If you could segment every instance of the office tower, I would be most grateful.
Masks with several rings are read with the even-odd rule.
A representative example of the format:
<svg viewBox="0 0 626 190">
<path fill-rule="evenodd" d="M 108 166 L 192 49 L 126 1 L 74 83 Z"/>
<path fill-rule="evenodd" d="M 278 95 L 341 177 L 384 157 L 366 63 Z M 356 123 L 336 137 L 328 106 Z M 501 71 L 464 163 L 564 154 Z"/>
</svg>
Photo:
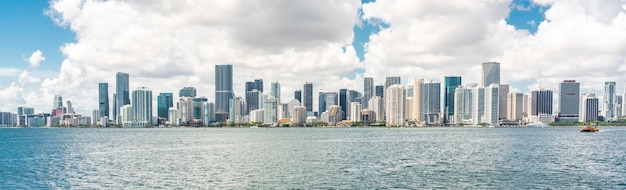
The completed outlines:
<svg viewBox="0 0 626 190">
<path fill-rule="evenodd" d="M 271 90 L 270 95 L 274 97 L 279 104 L 281 103 L 281 99 L 280 94 L 281 94 L 280 83 L 277 81 L 271 83 Z"/>
<path fill-rule="evenodd" d="M 245 87 L 246 85 L 246 92 L 251 91 L 255 89 L 262 93 L 263 91 L 263 80 L 261 79 L 256 79 L 253 81 L 246 82 Z"/>
<path fill-rule="evenodd" d="M 158 97 L 157 98 L 157 112 L 158 117 L 163 118 L 167 120 L 169 120 L 169 116 L 168 111 L 169 113 L 169 108 L 173 107 L 173 93 L 160 93 Z"/>
<path fill-rule="evenodd" d="M 399 86 L 401 83 L 401 77 L 397 76 L 393 77 L 386 77 L 385 86 L 385 90 L 391 86 L 394 85 L 398 84 Z"/>
<path fill-rule="evenodd" d="M 413 82 L 413 97 L 414 95 L 413 102 L 413 116 L 409 119 L 415 120 L 416 124 L 420 124 L 424 121 L 423 116 L 424 118 L 424 113 L 422 107 L 422 90 L 424 82 L 424 80 L 422 79 L 415 79 Z"/>
<path fill-rule="evenodd" d="M 295 124 L 299 124 L 306 123 L 306 119 L 307 115 L 306 107 L 302 106 L 297 106 L 293 108 L 293 123 Z"/>
<path fill-rule="evenodd" d="M 114 92 L 112 98 L 113 98 L 112 115 L 109 117 L 112 117 L 112 120 L 117 120 L 117 117 L 119 113 L 117 109 L 115 108 L 119 107 L 117 105 L 117 94 L 115 93 Z"/>
<path fill-rule="evenodd" d="M 55 94 L 54 99 L 53 109 L 64 107 L 63 106 L 62 96 L 60 95 L 56 95 Z"/>
<path fill-rule="evenodd" d="M 132 104 L 133 120 L 137 122 L 142 126 L 149 126 L 152 122 L 152 91 L 145 87 L 140 87 L 132 92 Z"/>
<path fill-rule="evenodd" d="M 520 93 L 509 93 L 507 96 L 507 117 L 505 117 L 509 120 L 515 121 L 519 121 L 523 119 L 523 102 L 524 94 Z"/>
<path fill-rule="evenodd" d="M 455 107 L 453 121 L 450 123 L 459 124 L 472 124 L 472 104 L 473 96 L 472 92 L 476 85 L 470 84 L 464 86 L 458 86 L 455 90 L 454 109 Z"/>
<path fill-rule="evenodd" d="M 246 92 L 246 98 L 245 98 L 247 109 L 246 107 L 247 113 L 260 108 L 259 105 L 259 98 L 261 94 L 261 92 L 256 89 L 254 89 L 251 91 Z"/>
<path fill-rule="evenodd" d="M 444 123 L 451 123 L 450 118 L 454 116 L 455 111 L 454 113 L 455 107 L 454 108 L 455 98 L 455 92 L 456 88 L 462 84 L 462 78 L 459 76 L 445 76 L 444 79 L 445 84 L 444 95 L 444 102 L 443 100 L 444 105 L 443 110 L 444 108 Z"/>
<path fill-rule="evenodd" d="M 204 119 L 204 104 L 208 102 L 208 99 L 205 97 L 195 97 L 197 98 L 192 98 L 193 103 L 192 104 L 192 112 L 193 117 L 192 121 L 197 124 L 198 123 L 202 123 Z"/>
<path fill-rule="evenodd" d="M 615 101 L 616 91 L 615 87 L 616 83 L 614 82 L 605 82 L 604 94 L 603 99 L 603 112 L 604 120 L 607 121 L 615 117 L 614 108 L 615 110 Z"/>
<path fill-rule="evenodd" d="M 129 105 L 131 102 L 130 103 L 129 86 L 129 74 L 120 72 L 119 71 L 116 75 L 116 104 L 116 108 L 115 108 L 118 114 L 120 113 L 120 108 L 125 105 Z M 116 119 L 117 121 L 117 115 L 116 117 L 115 115 Z"/>
<path fill-rule="evenodd" d="M 274 97 L 270 96 L 266 96 L 266 97 L 264 100 L 264 104 L 263 108 L 264 112 L 264 124 L 274 124 L 278 123 L 278 117 L 277 112 L 278 108 L 277 101 Z"/>
<path fill-rule="evenodd" d="M 553 113 L 552 107 L 553 103 L 553 91 L 544 89 L 540 89 L 531 92 L 532 96 L 531 97 L 531 122 L 543 122 L 545 123 L 550 122 L 552 113 Z"/>
<path fill-rule="evenodd" d="M 368 108 L 368 103 L 371 98 L 374 94 L 374 89 L 373 78 L 371 77 L 364 77 L 364 86 L 363 93 L 364 91 L 363 98 L 363 103 L 362 107 L 367 109 Z"/>
<path fill-rule="evenodd" d="M 318 94 L 318 113 L 320 113 L 320 114 L 326 111 L 326 93 L 321 90 L 320 90 Z"/>
<path fill-rule="evenodd" d="M 204 118 L 203 120 L 205 125 L 211 124 L 210 123 L 215 121 L 215 104 L 210 102 L 206 102 L 205 104 L 204 102 Z"/>
<path fill-rule="evenodd" d="M 509 88 L 510 88 L 509 84 L 500 84 L 499 87 L 498 91 L 499 91 L 499 105 L 498 111 L 499 109 L 499 113 L 498 115 L 499 119 L 506 119 L 507 115 L 508 106 L 507 103 L 507 96 L 509 92 Z"/>
<path fill-rule="evenodd" d="M 580 116 L 579 121 L 581 122 L 598 121 L 599 103 L 599 101 L 595 94 L 591 93 L 589 94 L 583 94 L 582 97 Z"/>
<path fill-rule="evenodd" d="M 195 87 L 183 87 L 179 92 L 179 97 L 188 97 L 195 98 L 197 96 L 197 92 Z"/>
<path fill-rule="evenodd" d="M 424 118 L 422 119 L 428 124 L 438 124 L 441 122 L 439 117 L 441 113 L 440 104 L 441 106 L 440 95 L 441 89 L 440 83 L 431 81 L 427 83 L 423 83 L 420 90 L 421 112 Z M 416 96 L 416 94 L 413 95 Z"/>
<path fill-rule="evenodd" d="M 385 93 L 386 97 L 385 103 L 387 118 L 386 116 L 387 125 L 396 126 L 403 126 L 405 120 L 404 115 L 405 108 L 404 108 L 406 97 L 406 90 L 404 86 L 398 85 L 397 84 L 388 87 Z"/>
<path fill-rule="evenodd" d="M 485 122 L 491 124 L 489 125 L 494 126 L 498 124 L 500 111 L 499 110 L 499 99 L 500 95 L 499 90 L 500 85 L 498 84 L 494 84 L 492 83 L 491 85 L 485 88 Z"/>
<path fill-rule="evenodd" d="M 350 117 L 352 121 L 359 122 L 361 121 L 361 114 L 362 108 L 360 103 L 358 102 L 351 102 L 351 110 L 350 108 L 351 113 L 351 117 Z"/>
<path fill-rule="evenodd" d="M 230 113 L 229 119 L 230 117 L 230 122 L 237 123 L 242 123 L 243 114 L 244 106 L 244 102 L 243 98 L 239 97 L 234 97 L 234 98 L 230 100 L 229 104 L 230 108 L 229 107 L 230 112 L 229 115 Z"/>
<path fill-rule="evenodd" d="M 573 122 L 578 121 L 579 113 L 580 109 L 579 104 L 580 106 L 580 95 L 579 97 L 580 89 L 580 84 L 574 80 L 565 80 L 559 84 L 559 92 L 558 109 L 559 107 L 558 120 L 561 121 L 566 121 Z"/>
<path fill-rule="evenodd" d="M 347 114 L 348 107 L 347 109 L 348 103 L 348 90 L 346 89 L 340 89 L 339 92 L 339 104 L 340 108 L 344 114 L 343 116 L 342 120 L 346 120 L 347 118 L 347 116 L 345 114 L 346 112 Z"/>
<path fill-rule="evenodd" d="M 294 91 L 294 99 L 295 99 L 302 103 L 302 90 L 298 90 Z"/>
<path fill-rule="evenodd" d="M 382 98 L 384 97 L 384 90 L 385 92 L 384 88 L 385 89 L 383 85 L 378 85 L 376 86 L 375 87 L 375 96 L 378 96 Z"/>
<path fill-rule="evenodd" d="M 16 126 L 17 124 L 17 118 L 18 116 L 19 115 L 8 112 L 0 112 L 0 126 L 5 127 L 9 127 Z"/>
<path fill-rule="evenodd" d="M 215 65 L 215 95 L 216 117 L 217 122 L 224 122 L 228 119 L 229 109 L 229 103 L 233 96 L 233 69 L 232 65 Z"/>
<path fill-rule="evenodd" d="M 168 109 L 168 124 L 173 125 L 180 125 L 181 123 L 179 121 L 180 116 L 178 110 L 174 107 L 172 107 Z"/>
<path fill-rule="evenodd" d="M 615 98 L 615 109 L 614 114 L 615 112 L 615 117 L 622 117 L 623 115 L 622 109 L 623 105 L 623 95 L 616 95 Z"/>
<path fill-rule="evenodd" d="M 324 96 L 325 98 L 324 103 L 325 101 L 325 105 L 326 111 L 330 106 L 335 105 L 339 105 L 339 96 L 337 92 L 326 92 Z"/>
<path fill-rule="evenodd" d="M 190 97 L 180 97 L 178 104 L 178 112 L 180 119 L 181 124 L 188 124 L 192 122 L 193 122 L 194 114 L 193 105 L 194 107 L 193 99 Z"/>
<path fill-rule="evenodd" d="M 23 112 L 24 114 L 23 110 L 23 106 L 18 106 L 17 109 L 17 115 L 20 116 L 24 115 Z"/>
<path fill-rule="evenodd" d="M 304 86 L 302 94 L 302 105 L 306 107 L 307 108 L 307 112 L 309 112 L 313 111 L 313 84 L 308 82 L 304 84 Z"/>
<path fill-rule="evenodd" d="M 375 96 L 371 98 L 368 104 L 370 105 L 370 110 L 374 111 L 376 115 L 376 121 L 384 121 L 384 110 L 383 101 L 381 97 L 379 96 Z"/>
<path fill-rule="evenodd" d="M 492 84 L 500 84 L 500 63 L 494 62 L 487 62 L 482 64 L 482 72 L 483 70 L 482 77 L 482 83 L 483 87 L 487 87 Z"/>
<path fill-rule="evenodd" d="M 66 103 L 67 107 L 67 113 L 69 114 L 73 114 L 75 113 L 73 107 L 72 103 L 70 103 L 72 102 L 68 100 Z"/>
<path fill-rule="evenodd" d="M 108 83 L 99 83 L 99 106 L 98 108 L 99 112 L 98 116 L 101 117 L 109 117 L 109 106 L 108 87 Z M 95 118 L 96 120 L 100 118 Z"/>
<path fill-rule="evenodd" d="M 485 99 L 485 88 L 483 87 L 477 86 L 472 89 L 472 124 L 477 125 L 486 122 L 485 113 L 485 104 L 486 106 Z"/>
</svg>

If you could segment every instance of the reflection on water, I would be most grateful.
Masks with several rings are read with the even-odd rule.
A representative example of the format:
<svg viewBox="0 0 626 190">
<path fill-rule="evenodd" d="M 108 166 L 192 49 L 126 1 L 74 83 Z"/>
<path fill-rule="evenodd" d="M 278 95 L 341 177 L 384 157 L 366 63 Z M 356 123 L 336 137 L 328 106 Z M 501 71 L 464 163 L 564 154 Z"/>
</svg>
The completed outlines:
<svg viewBox="0 0 626 190">
<path fill-rule="evenodd" d="M 339 188 L 360 189 L 383 188 L 465 188 L 478 189 L 493 188 L 497 189 L 522 188 L 595 188 L 618 189 L 626 188 L 625 150 L 626 130 L 622 128 L 602 128 L 600 133 L 580 133 L 577 128 L 413 128 L 391 129 L 383 128 L 331 129 L 314 128 L 248 129 L 170 129 L 0 129 L 0 165 L 1 189 L 57 188 L 134 189 L 152 188 L 273 189 Z"/>
</svg>

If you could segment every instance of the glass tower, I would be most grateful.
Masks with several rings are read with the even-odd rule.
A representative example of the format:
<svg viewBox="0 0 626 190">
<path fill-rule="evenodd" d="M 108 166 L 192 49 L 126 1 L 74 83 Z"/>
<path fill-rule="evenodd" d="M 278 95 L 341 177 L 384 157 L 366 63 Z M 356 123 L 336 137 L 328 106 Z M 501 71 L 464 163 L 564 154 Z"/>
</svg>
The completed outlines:
<svg viewBox="0 0 626 190">
<path fill-rule="evenodd" d="M 168 121 L 169 119 L 168 112 L 170 107 L 173 107 L 173 93 L 160 93 L 157 100 L 158 117 L 167 119 Z"/>
<path fill-rule="evenodd" d="M 119 71 L 116 75 L 116 105 L 116 112 L 119 116 L 120 112 L 121 114 L 120 109 L 122 106 L 130 104 L 129 85 L 129 74 L 120 72 Z"/>
<path fill-rule="evenodd" d="M 109 117 L 109 106 L 108 87 L 108 83 L 99 83 L 99 116 L 102 117 Z"/>
<path fill-rule="evenodd" d="M 228 119 L 229 109 L 229 103 L 233 96 L 233 70 L 232 65 L 215 65 L 215 106 L 216 118 L 218 122 L 224 122 Z"/>
</svg>

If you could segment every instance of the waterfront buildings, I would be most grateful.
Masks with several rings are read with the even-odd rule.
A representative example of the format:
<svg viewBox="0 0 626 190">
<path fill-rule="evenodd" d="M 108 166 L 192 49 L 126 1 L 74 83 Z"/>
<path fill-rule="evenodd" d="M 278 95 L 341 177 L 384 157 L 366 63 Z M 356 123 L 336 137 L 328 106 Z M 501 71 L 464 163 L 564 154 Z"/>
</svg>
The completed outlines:
<svg viewBox="0 0 626 190">
<path fill-rule="evenodd" d="M 115 112 L 119 114 L 120 112 L 120 108 L 125 105 L 129 105 L 130 104 L 129 83 L 129 74 L 120 72 L 119 71 L 116 75 L 116 103 Z M 118 121 L 118 115 L 114 115 L 116 121 L 117 119 Z"/>
<path fill-rule="evenodd" d="M 99 104 L 98 111 L 99 111 L 97 120 L 100 117 L 109 117 L 109 100 L 108 83 L 99 83 L 99 90 L 98 94 L 99 100 Z"/>
<path fill-rule="evenodd" d="M 304 87 L 302 93 L 302 105 L 306 107 L 307 108 L 307 112 L 312 112 L 313 110 L 313 84 L 308 82 L 304 84 Z"/>
<path fill-rule="evenodd" d="M 294 99 L 295 99 L 302 103 L 302 90 L 295 90 L 294 93 Z"/>
<path fill-rule="evenodd" d="M 444 99 L 443 103 L 444 115 L 443 120 L 444 118 L 444 123 L 451 123 L 450 121 L 453 116 L 454 116 L 455 110 L 455 105 L 454 107 L 455 99 L 455 92 L 456 88 L 462 84 L 462 80 L 461 76 L 445 76 L 444 79 Z"/>
<path fill-rule="evenodd" d="M 563 121 L 574 122 L 579 120 L 580 102 L 580 95 L 579 97 L 580 89 L 580 84 L 574 80 L 565 80 L 559 84 L 559 95 L 558 106 L 559 110 L 558 115 L 558 120 Z"/>
<path fill-rule="evenodd" d="M 599 101 L 597 97 L 592 93 L 587 93 L 589 94 L 584 94 L 583 93 L 582 98 L 579 121 L 581 122 L 598 121 L 599 103 Z"/>
<path fill-rule="evenodd" d="M 166 120 L 169 120 L 169 108 L 173 107 L 174 104 L 173 99 L 173 93 L 160 93 L 158 97 L 157 98 L 157 116 Z"/>
<path fill-rule="evenodd" d="M 131 122 L 124 123 L 124 127 L 146 127 L 152 125 L 152 115 L 153 117 L 152 111 L 153 107 L 152 106 L 152 91 L 145 87 L 140 87 L 135 90 L 133 90 L 132 94 L 132 98 L 131 105 L 132 115 Z"/>
<path fill-rule="evenodd" d="M 307 123 L 306 122 L 307 114 L 306 107 L 297 105 L 299 106 L 297 106 L 293 107 L 293 118 L 292 123 L 297 124 Z"/>
<path fill-rule="evenodd" d="M 551 117 L 553 113 L 553 91 L 545 89 L 540 89 L 531 92 L 530 121 L 532 123 L 539 122 L 548 123 L 551 121 Z"/>
<path fill-rule="evenodd" d="M 424 80 L 422 79 L 415 79 L 413 83 L 413 110 L 413 115 L 410 119 L 414 120 L 417 124 L 422 124 L 424 120 L 423 115 L 424 117 L 424 111 L 422 108 L 422 102 L 423 104 L 422 97 L 422 90 L 424 82 Z"/>
<path fill-rule="evenodd" d="M 481 83 L 483 87 L 487 87 L 491 85 L 492 84 L 500 84 L 500 63 L 494 62 L 487 62 L 482 64 L 482 83 Z"/>
<path fill-rule="evenodd" d="M 440 94 L 441 90 L 441 86 L 439 82 L 430 81 L 430 82 L 421 84 L 420 95 L 419 101 L 421 101 L 420 105 L 421 109 L 422 116 L 420 116 L 427 125 L 436 125 L 440 124 L 441 107 Z M 418 96 L 415 93 L 414 96 Z"/>
<path fill-rule="evenodd" d="M 495 126 L 498 124 L 500 111 L 499 110 L 499 99 L 500 95 L 499 90 L 500 85 L 498 84 L 492 83 L 492 84 L 485 88 L 485 110 L 484 108 L 485 114 L 485 122 L 491 125 L 491 126 Z"/>
<path fill-rule="evenodd" d="M 374 94 L 374 89 L 373 78 L 371 77 L 364 77 L 363 97 L 363 99 L 362 103 L 363 103 L 362 107 L 366 109 L 369 108 L 368 105 L 369 101 Z"/>
<path fill-rule="evenodd" d="M 500 84 L 499 87 L 498 92 L 499 90 L 499 109 L 498 107 L 499 112 L 498 116 L 500 120 L 506 119 L 507 115 L 508 106 L 507 101 L 507 95 L 509 94 L 509 90 L 510 86 L 507 84 Z"/>
<path fill-rule="evenodd" d="M 341 109 L 344 114 L 341 119 L 344 120 L 348 119 L 347 118 L 346 114 L 348 109 L 347 107 L 348 105 L 348 93 L 347 89 L 339 89 L 339 105 Z"/>
<path fill-rule="evenodd" d="M 385 112 L 387 115 L 387 125 L 392 126 L 404 126 L 405 122 L 404 111 L 405 111 L 406 91 L 405 87 L 397 84 L 388 87 L 385 93 L 386 97 L 385 98 L 385 108 L 386 106 Z"/>
<path fill-rule="evenodd" d="M 233 70 L 232 65 L 215 65 L 215 92 L 216 120 L 219 122 L 224 122 L 228 119 L 229 109 L 229 103 L 233 96 Z"/>
<path fill-rule="evenodd" d="M 270 95 L 274 97 L 279 104 L 281 103 L 281 96 L 280 98 L 281 90 L 280 83 L 277 81 L 271 83 Z"/>
<path fill-rule="evenodd" d="M 520 93 L 509 93 L 507 97 L 507 117 L 505 117 L 509 120 L 515 121 L 519 121 L 523 119 L 523 102 L 524 94 Z"/>
<path fill-rule="evenodd" d="M 603 112 L 604 120 L 607 121 L 615 117 L 615 112 L 614 114 L 615 108 L 615 101 L 616 91 L 615 87 L 616 83 L 614 82 L 605 82 L 604 88 L 603 105 Z"/>
<path fill-rule="evenodd" d="M 188 97 L 195 98 L 197 95 L 197 91 L 195 87 L 183 87 L 179 92 L 179 97 Z"/>
<path fill-rule="evenodd" d="M 351 110 L 351 115 L 350 117 L 352 121 L 360 122 L 361 121 L 362 107 L 360 103 L 358 102 L 351 102 L 351 107 L 350 112 Z"/>
<path fill-rule="evenodd" d="M 472 104 L 473 99 L 472 92 L 475 86 L 467 85 L 465 86 L 458 86 L 455 90 L 454 115 L 454 119 L 451 121 L 455 124 L 473 124 L 472 119 L 472 111 L 473 102 Z"/>
<path fill-rule="evenodd" d="M 378 96 L 373 96 L 375 97 L 372 97 L 368 103 L 368 104 L 370 107 L 369 109 L 373 111 L 376 115 L 374 119 L 376 119 L 376 122 L 383 121 L 384 121 L 384 110 L 383 101 L 382 97 Z"/>
</svg>

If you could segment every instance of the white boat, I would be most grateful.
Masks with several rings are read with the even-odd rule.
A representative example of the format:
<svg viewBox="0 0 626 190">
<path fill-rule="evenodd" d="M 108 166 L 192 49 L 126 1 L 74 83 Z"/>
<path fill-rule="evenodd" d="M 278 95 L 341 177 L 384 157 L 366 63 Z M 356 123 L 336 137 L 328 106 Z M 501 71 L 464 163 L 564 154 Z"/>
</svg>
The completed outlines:
<svg viewBox="0 0 626 190">
<path fill-rule="evenodd" d="M 526 127 L 542 128 L 545 128 L 550 127 L 550 126 L 541 122 L 536 122 L 538 123 L 531 123 L 526 125 Z"/>
</svg>

